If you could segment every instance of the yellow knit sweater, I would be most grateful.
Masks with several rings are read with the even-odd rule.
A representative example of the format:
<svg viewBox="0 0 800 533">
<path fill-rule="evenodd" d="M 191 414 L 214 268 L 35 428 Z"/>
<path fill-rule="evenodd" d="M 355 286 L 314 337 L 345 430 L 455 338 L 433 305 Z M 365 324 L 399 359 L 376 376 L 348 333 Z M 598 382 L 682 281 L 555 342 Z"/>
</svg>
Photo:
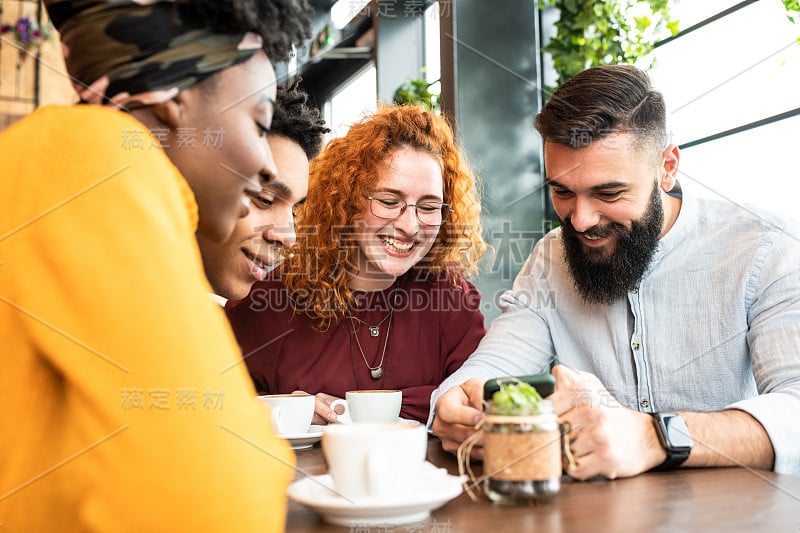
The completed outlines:
<svg viewBox="0 0 800 533">
<path fill-rule="evenodd" d="M 210 300 L 194 235 L 197 220 L 195 200 L 186 182 L 135 119 L 107 108 L 82 106 L 42 108 L 0 135 L 0 491 L 0 526 L 1 531 L 280 531 L 285 521 L 285 489 L 293 473 L 294 458 L 287 444 L 273 435 L 267 409 L 258 402 L 221 308 Z M 145 135 L 142 148 L 125 147 L 124 135 Z"/>
</svg>

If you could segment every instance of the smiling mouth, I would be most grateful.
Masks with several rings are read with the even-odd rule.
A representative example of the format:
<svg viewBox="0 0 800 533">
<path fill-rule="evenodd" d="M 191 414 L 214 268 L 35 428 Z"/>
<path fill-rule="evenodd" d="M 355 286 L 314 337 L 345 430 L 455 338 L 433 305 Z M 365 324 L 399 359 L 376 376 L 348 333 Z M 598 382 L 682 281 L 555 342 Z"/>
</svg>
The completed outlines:
<svg viewBox="0 0 800 533">
<path fill-rule="evenodd" d="M 245 249 L 241 249 L 242 252 L 249 261 L 250 263 L 250 273 L 256 280 L 263 281 L 269 272 L 277 268 L 278 264 L 271 264 L 267 263 L 259 257 L 254 255 Z"/>
<path fill-rule="evenodd" d="M 416 242 L 403 243 L 399 242 L 392 238 L 383 236 L 382 235 L 381 239 L 385 246 L 389 249 L 398 252 L 402 253 L 406 253 L 410 251 L 414 246 Z"/>
<path fill-rule="evenodd" d="M 610 235 L 601 235 L 581 233 L 577 236 L 579 236 L 579 240 L 586 249 L 594 250 L 595 249 L 603 249 L 610 244 L 609 239 Z"/>
<path fill-rule="evenodd" d="M 257 266 L 261 268 L 270 268 L 271 264 L 267 263 L 258 257 L 252 254 L 246 249 L 242 249 L 242 252 Z"/>
</svg>

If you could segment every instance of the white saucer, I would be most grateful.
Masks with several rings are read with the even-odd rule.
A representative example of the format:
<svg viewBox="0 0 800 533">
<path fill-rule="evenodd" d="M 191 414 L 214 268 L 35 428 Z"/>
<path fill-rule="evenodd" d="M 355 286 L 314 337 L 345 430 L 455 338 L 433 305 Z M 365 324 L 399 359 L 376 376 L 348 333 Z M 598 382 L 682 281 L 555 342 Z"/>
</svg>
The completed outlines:
<svg viewBox="0 0 800 533">
<path fill-rule="evenodd" d="M 320 441 L 325 425 L 311 425 L 307 433 L 303 434 L 279 434 L 278 437 L 289 440 L 292 448 L 296 450 L 311 448 L 315 443 Z"/>
<path fill-rule="evenodd" d="M 445 469 L 439 469 L 427 462 L 425 467 L 415 481 L 415 487 L 405 496 L 398 498 L 346 498 L 336 493 L 333 488 L 333 483 L 330 475 L 309 476 L 291 484 L 287 490 L 288 497 L 318 513 L 329 523 L 350 527 L 390 526 L 417 522 L 427 519 L 431 512 L 461 494 L 465 477 L 448 475 Z"/>
</svg>

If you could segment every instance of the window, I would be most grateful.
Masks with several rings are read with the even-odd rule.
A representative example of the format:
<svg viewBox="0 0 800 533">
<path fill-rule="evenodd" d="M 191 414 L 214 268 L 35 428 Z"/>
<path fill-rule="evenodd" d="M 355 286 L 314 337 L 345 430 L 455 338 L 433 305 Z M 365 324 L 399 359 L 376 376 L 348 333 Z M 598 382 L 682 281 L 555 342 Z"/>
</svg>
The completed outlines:
<svg viewBox="0 0 800 533">
<path fill-rule="evenodd" d="M 440 7 L 439 2 L 435 2 L 427 8 L 424 15 L 425 55 L 425 78 L 427 82 L 435 84 L 430 87 L 431 92 L 440 93 L 440 86 L 439 82 L 441 74 L 440 59 Z"/>
<path fill-rule="evenodd" d="M 332 130 L 330 136 L 335 137 L 344 136 L 351 125 L 377 109 L 376 74 L 376 67 L 371 63 L 360 71 L 338 90 L 324 106 L 324 113 L 327 126 Z"/>
<path fill-rule="evenodd" d="M 797 171 L 796 158 L 800 128 L 800 46 L 800 26 L 789 22 L 781 0 L 760 0 L 680 36 L 655 49 L 656 64 L 651 74 L 656 88 L 663 92 L 668 106 L 668 124 L 673 142 L 683 146 L 679 179 L 686 190 L 693 194 L 723 198 L 737 203 L 757 205 L 796 216 L 795 200 L 800 191 L 800 176 Z M 739 2 L 708 0 L 703 2 L 680 1 L 673 11 L 683 30 Z M 707 138 L 780 115 L 790 115 L 783 119 L 711 140 Z"/>
</svg>

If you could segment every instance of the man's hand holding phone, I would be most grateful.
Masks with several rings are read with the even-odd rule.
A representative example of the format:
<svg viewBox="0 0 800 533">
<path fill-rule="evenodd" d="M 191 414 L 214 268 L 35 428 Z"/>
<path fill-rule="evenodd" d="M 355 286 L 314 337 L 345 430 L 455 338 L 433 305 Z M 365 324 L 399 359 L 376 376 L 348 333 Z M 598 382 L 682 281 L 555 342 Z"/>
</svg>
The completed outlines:
<svg viewBox="0 0 800 533">
<path fill-rule="evenodd" d="M 501 383 L 510 380 L 522 381 L 534 386 L 542 397 L 548 397 L 553 391 L 556 380 L 549 374 L 537 374 L 528 376 L 508 377 L 488 380 L 484 382 L 476 378 L 470 379 L 457 387 L 453 387 L 438 399 L 435 408 L 436 413 L 432 427 L 434 434 L 440 438 L 442 442 L 443 449 L 452 453 L 456 453 L 461 443 L 477 431 L 476 427 L 483 419 L 483 401 L 491 401 L 494 392 L 498 391 Z M 483 450 L 479 444 L 472 448 L 471 457 L 478 460 L 483 460 Z"/>
<path fill-rule="evenodd" d="M 473 378 L 449 390 L 438 399 L 435 406 L 435 415 L 432 427 L 433 433 L 441 439 L 443 449 L 451 453 L 456 453 L 461 443 L 476 432 L 475 426 L 483 419 L 483 380 Z M 483 454 L 481 446 L 474 446 L 472 455 L 473 459 L 483 459 Z"/>
</svg>

